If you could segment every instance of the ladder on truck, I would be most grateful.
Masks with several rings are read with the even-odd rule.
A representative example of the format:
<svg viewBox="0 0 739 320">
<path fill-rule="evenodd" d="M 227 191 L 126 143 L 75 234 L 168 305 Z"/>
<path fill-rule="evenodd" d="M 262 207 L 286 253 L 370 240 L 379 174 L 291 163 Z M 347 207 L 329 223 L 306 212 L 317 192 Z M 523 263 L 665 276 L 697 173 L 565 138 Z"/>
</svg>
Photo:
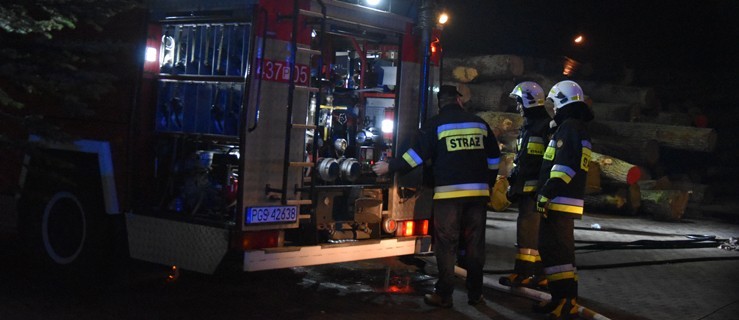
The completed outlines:
<svg viewBox="0 0 739 320">
<path fill-rule="evenodd" d="M 291 16 L 281 18 L 290 18 L 292 22 L 292 33 L 290 41 L 291 55 L 289 64 L 290 70 L 290 77 L 287 98 L 287 109 L 283 171 L 281 193 L 281 201 L 283 205 L 312 205 L 315 200 L 315 181 L 317 181 L 317 174 L 316 165 L 317 143 L 312 143 L 312 156 L 309 162 L 304 159 L 297 161 L 290 160 L 291 139 L 293 130 L 314 130 L 314 139 L 318 139 L 316 129 L 318 129 L 320 108 L 315 109 L 314 124 L 295 123 L 293 118 L 294 98 L 295 90 L 304 90 L 314 94 L 315 101 L 320 105 L 322 88 L 320 78 L 323 65 L 322 53 L 320 49 L 323 45 L 323 36 L 326 30 L 326 6 L 319 0 L 322 10 L 318 12 L 299 8 L 298 1 L 294 0 L 294 9 Z M 289 169 L 304 169 L 310 167 L 310 178 L 309 197 L 305 199 L 288 200 L 287 197 Z M 313 57 L 318 57 L 317 69 L 319 73 L 317 82 L 304 85 L 295 85 L 296 71 L 295 64 L 299 55 L 310 55 L 311 61 Z M 298 44 L 298 30 L 302 20 L 309 24 L 320 25 L 320 32 L 318 44 L 318 48 Z M 311 224 L 315 224 L 314 211 L 311 210 L 312 215 L 300 215 L 301 219 L 309 218 Z M 295 186 L 296 191 L 306 189 L 301 186 Z"/>
</svg>

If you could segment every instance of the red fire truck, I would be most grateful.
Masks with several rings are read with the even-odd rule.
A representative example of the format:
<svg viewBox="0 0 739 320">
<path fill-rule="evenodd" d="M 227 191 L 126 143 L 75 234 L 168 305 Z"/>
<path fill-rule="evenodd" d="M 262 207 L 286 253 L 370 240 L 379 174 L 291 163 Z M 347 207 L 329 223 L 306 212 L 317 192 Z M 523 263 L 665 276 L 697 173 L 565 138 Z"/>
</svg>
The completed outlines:
<svg viewBox="0 0 739 320">
<path fill-rule="evenodd" d="M 335 0 L 210 0 L 148 1 L 146 15 L 123 18 L 109 36 L 130 41 L 137 50 L 119 62 L 123 70 L 116 93 L 104 101 L 104 108 L 91 119 L 50 112 L 46 116 L 79 138 L 62 144 L 30 135 L 30 140 L 43 146 L 44 153 L 60 161 L 45 161 L 46 157 L 26 154 L 23 166 L 17 166 L 21 190 L 17 197 L 18 225 L 24 240 L 50 266 L 61 269 L 88 266 L 109 252 L 110 239 L 125 233 L 129 257 L 209 274 L 232 256 L 248 271 L 332 263 L 430 252 L 430 190 L 424 187 L 421 170 L 395 177 L 377 177 L 370 166 L 383 157 L 392 157 L 406 149 L 422 122 L 435 113 L 433 90 L 438 86 L 440 57 L 431 1 L 408 1 L 407 16 Z M 126 228 L 110 227 L 117 217 Z M 62 178 L 50 184 L 49 171 Z"/>
</svg>

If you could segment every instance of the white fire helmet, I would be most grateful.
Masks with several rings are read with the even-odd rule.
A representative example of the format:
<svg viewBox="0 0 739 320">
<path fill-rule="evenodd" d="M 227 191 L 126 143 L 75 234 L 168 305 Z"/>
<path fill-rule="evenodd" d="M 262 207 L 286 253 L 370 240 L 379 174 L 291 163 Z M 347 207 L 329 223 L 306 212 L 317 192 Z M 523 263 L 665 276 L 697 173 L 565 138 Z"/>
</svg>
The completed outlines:
<svg viewBox="0 0 739 320">
<path fill-rule="evenodd" d="M 520 98 L 522 102 L 523 108 L 528 108 L 538 106 L 543 106 L 545 101 L 544 92 L 542 88 L 538 83 L 529 81 L 524 81 L 515 86 L 509 96 L 515 99 Z"/>
<path fill-rule="evenodd" d="M 566 105 L 576 102 L 584 101 L 584 94 L 582 89 L 576 82 L 567 80 L 556 83 L 550 90 L 547 96 L 547 99 L 552 101 L 555 109 L 558 109 Z"/>
</svg>

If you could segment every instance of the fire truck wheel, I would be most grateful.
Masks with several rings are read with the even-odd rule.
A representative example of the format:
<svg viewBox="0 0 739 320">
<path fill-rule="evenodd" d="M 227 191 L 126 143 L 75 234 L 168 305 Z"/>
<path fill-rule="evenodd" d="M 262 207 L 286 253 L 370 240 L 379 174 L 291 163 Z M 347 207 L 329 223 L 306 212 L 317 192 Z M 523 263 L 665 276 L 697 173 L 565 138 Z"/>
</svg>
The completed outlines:
<svg viewBox="0 0 739 320">
<path fill-rule="evenodd" d="M 84 193 L 65 190 L 51 191 L 48 197 L 42 197 L 46 200 L 33 203 L 26 202 L 23 207 L 24 211 L 21 230 L 28 246 L 31 258 L 38 261 L 45 270 L 54 273 L 60 272 L 70 276 L 76 277 L 95 270 L 98 265 L 105 262 L 104 244 L 109 242 L 105 240 L 106 226 L 106 217 L 101 201 Z"/>
</svg>

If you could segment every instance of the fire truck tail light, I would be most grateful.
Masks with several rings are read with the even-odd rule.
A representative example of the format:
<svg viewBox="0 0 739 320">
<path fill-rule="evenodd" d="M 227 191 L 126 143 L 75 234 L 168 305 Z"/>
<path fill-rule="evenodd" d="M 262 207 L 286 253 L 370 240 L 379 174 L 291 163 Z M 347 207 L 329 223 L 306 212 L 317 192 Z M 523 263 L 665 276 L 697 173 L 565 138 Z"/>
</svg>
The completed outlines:
<svg viewBox="0 0 739 320">
<path fill-rule="evenodd" d="M 386 233 L 391 233 L 389 234 L 395 233 L 398 227 L 398 224 L 396 220 L 392 219 L 384 219 L 383 224 L 383 228 Z"/>
<path fill-rule="evenodd" d="M 428 235 L 429 233 L 429 220 L 424 220 L 422 221 L 421 230 L 421 235 Z"/>
<path fill-rule="evenodd" d="M 404 236 L 412 236 L 413 234 L 414 225 L 414 221 L 406 221 L 402 223 L 401 234 Z"/>
<path fill-rule="evenodd" d="M 243 250 L 247 250 L 277 247 L 279 246 L 280 230 L 275 230 L 273 231 L 269 230 L 267 231 L 245 232 L 242 237 L 241 241 Z"/>
<path fill-rule="evenodd" d="M 398 222 L 399 228 L 398 226 L 398 231 L 395 235 L 402 236 L 411 236 L 428 235 L 429 227 L 429 220 L 410 220 L 406 221 L 402 221 Z"/>
</svg>

